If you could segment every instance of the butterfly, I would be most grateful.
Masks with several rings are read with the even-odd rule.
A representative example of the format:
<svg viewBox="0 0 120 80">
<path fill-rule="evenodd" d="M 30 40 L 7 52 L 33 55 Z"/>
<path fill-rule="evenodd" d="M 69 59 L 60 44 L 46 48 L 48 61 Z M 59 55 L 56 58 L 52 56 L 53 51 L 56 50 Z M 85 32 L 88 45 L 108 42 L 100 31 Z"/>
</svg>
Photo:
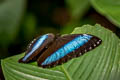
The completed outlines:
<svg viewBox="0 0 120 80">
<path fill-rule="evenodd" d="M 66 62 L 72 59 L 73 58 L 74 58 L 78 57 L 91 50 L 95 48 L 101 44 L 102 42 L 103 41 L 99 38 L 93 35 L 87 34 L 72 34 L 61 36 L 55 36 L 54 34 L 50 33 L 48 34 L 47 34 L 40 36 L 36 38 L 29 44 L 28 48 L 24 57 L 19 60 L 20 63 L 29 63 L 29 62 L 37 60 L 38 67 L 39 66 L 45 68 L 54 67 L 58 65 L 62 65 L 61 64 Z"/>
</svg>

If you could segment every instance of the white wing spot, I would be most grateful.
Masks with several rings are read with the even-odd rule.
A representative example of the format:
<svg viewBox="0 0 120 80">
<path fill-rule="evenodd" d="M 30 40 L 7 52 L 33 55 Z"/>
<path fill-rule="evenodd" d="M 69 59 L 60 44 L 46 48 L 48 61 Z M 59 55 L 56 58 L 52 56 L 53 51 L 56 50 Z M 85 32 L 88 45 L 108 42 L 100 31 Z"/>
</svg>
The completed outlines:
<svg viewBox="0 0 120 80">
<path fill-rule="evenodd" d="M 79 53 L 80 56 L 82 53 Z"/>
<path fill-rule="evenodd" d="M 98 41 L 101 42 L 101 40 Z"/>
<path fill-rule="evenodd" d="M 86 48 L 85 51 L 86 52 L 87 52 Z"/>
<path fill-rule="evenodd" d="M 31 46 L 31 44 L 29 44 L 28 48 L 32 47 Z"/>
<path fill-rule="evenodd" d="M 37 39 L 35 39 L 30 43 L 32 43 Z"/>
<path fill-rule="evenodd" d="M 93 47 L 89 47 L 89 50 L 93 49 L 91 48 Z"/>
<path fill-rule="evenodd" d="M 30 45 L 31 47 L 31 44 Z"/>
<path fill-rule="evenodd" d="M 84 34 L 82 35 L 86 35 L 88 34 Z"/>
<path fill-rule="evenodd" d="M 94 44 L 94 48 L 96 45 L 97 44 Z"/>
<path fill-rule="evenodd" d="M 101 43 L 99 42 L 98 40 L 97 44 Z"/>
<path fill-rule="evenodd" d="M 31 43 L 33 43 L 35 41 L 33 40 Z"/>
</svg>

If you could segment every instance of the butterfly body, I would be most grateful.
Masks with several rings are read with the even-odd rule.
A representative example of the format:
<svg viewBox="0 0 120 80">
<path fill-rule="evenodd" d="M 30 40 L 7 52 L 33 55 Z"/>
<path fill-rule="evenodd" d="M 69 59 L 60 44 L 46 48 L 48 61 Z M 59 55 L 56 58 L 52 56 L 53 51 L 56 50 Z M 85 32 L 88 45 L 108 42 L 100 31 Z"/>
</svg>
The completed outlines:
<svg viewBox="0 0 120 80">
<path fill-rule="evenodd" d="M 67 35 L 59 37 L 58 36 L 55 40 L 55 37 L 53 37 L 53 41 L 51 45 L 49 45 L 47 49 L 42 52 L 40 56 L 39 56 L 37 60 L 38 66 L 45 67 L 43 68 L 48 67 L 52 67 L 58 65 L 59 65 L 66 62 L 71 59 L 75 57 L 78 57 L 89 51 L 93 49 L 99 45 L 101 44 L 102 40 L 95 36 L 87 34 L 69 34 L 71 35 Z M 38 41 L 37 43 L 34 45 L 37 45 Z M 44 48 L 46 46 L 45 44 Z"/>
</svg>

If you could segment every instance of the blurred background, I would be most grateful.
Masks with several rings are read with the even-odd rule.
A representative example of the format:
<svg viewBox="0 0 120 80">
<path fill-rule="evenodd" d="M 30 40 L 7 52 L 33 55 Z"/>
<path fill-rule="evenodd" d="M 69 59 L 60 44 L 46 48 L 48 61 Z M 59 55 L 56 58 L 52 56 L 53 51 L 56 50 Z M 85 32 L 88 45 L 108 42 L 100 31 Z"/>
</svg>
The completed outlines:
<svg viewBox="0 0 120 80">
<path fill-rule="evenodd" d="M 80 5 L 84 7 L 78 7 L 80 6 L 76 3 L 73 3 L 73 0 L 52 0 L 9 0 L 0 0 L 0 58 L 2 59 L 7 57 L 10 56 L 22 53 L 23 52 L 26 50 L 26 47 L 30 42 L 32 40 L 36 37 L 40 35 L 48 33 L 52 33 L 57 34 L 57 33 L 64 34 L 71 33 L 74 28 L 75 27 L 80 26 L 87 23 L 91 24 L 95 24 L 95 21 L 90 19 L 93 19 L 88 16 L 91 16 L 86 14 L 90 11 L 91 11 L 92 7 L 91 9 L 90 6 L 88 2 L 86 2 L 83 4 Z M 79 9 L 77 9 L 75 10 L 74 7 Z M 86 18 L 83 18 L 84 17 Z"/>
<path fill-rule="evenodd" d="M 46 0 L 0 0 L 0 59 L 1 59 L 14 55 L 19 54 L 25 51 L 26 49 L 26 47 L 30 42 L 32 40 L 36 37 L 40 35 L 48 33 L 52 33 L 56 34 L 58 33 L 63 34 L 67 34 L 71 33 L 74 28 L 85 24 L 89 24 L 93 25 L 97 23 L 98 23 L 107 28 L 111 30 L 119 36 L 120 35 L 119 33 L 120 29 L 118 28 L 110 22 L 104 16 L 100 14 L 90 5 L 89 0 Z M 0 74 L 2 75 L 2 71 Z"/>
</svg>

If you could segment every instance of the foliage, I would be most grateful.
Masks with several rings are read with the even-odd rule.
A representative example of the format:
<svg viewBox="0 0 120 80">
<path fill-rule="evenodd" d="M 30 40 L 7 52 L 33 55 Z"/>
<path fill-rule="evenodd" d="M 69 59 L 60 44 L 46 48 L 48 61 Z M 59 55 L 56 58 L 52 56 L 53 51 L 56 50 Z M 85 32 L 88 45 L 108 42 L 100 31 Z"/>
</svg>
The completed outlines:
<svg viewBox="0 0 120 80">
<path fill-rule="evenodd" d="M 75 28 L 72 34 L 76 34 L 81 33 L 81 34 L 85 33 L 94 35 L 100 37 L 102 40 L 103 41 L 101 45 L 93 50 L 88 52 L 84 55 L 80 57 L 76 58 L 73 59 L 62 65 L 52 68 L 48 69 L 44 69 L 40 67 L 37 66 L 36 62 L 30 64 L 26 64 L 18 63 L 18 61 L 24 54 L 25 53 L 21 54 L 7 58 L 2 60 L 2 67 L 4 74 L 6 80 L 24 80 L 22 79 L 29 80 L 50 80 L 88 80 L 86 79 L 93 80 L 116 80 L 120 79 L 120 57 L 120 41 L 118 37 L 115 34 L 108 30 L 97 24 L 95 26 L 87 25 L 83 25 L 85 26 Z"/>
<path fill-rule="evenodd" d="M 13 43 L 13 41 L 16 37 L 19 30 L 19 25 L 22 15 L 24 11 L 25 5 L 24 7 L 25 3 L 25 0 L 4 0 L 0 2 L 0 37 L 1 35 L 0 41 L 0 45 L 5 45 L 3 46 L 10 44 L 12 41 Z"/>
<path fill-rule="evenodd" d="M 65 0 L 66 2 L 67 7 L 70 12 L 71 16 L 72 16 L 73 20 L 77 20 L 81 18 L 83 18 L 81 17 L 85 14 L 86 10 L 87 12 L 90 6 L 89 0 Z"/>
<path fill-rule="evenodd" d="M 91 2 L 93 6 L 96 10 L 107 18 L 114 24 L 119 27 L 120 27 L 120 0 L 98 0 L 100 1 L 96 0 L 91 0 Z"/>
</svg>

